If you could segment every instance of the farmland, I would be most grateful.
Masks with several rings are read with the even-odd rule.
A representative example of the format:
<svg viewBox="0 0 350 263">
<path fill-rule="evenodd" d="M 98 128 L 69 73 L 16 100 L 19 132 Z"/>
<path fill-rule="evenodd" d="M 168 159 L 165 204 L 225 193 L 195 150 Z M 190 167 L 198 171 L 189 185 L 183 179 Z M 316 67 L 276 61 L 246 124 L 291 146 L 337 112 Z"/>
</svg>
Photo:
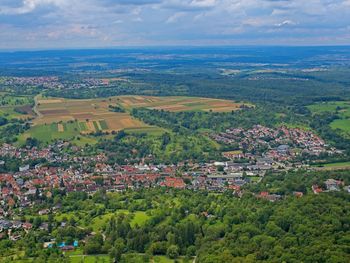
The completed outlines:
<svg viewBox="0 0 350 263">
<path fill-rule="evenodd" d="M 118 104 L 127 109 L 138 108 L 146 108 L 153 109 L 170 111 L 174 112 L 185 111 L 203 111 L 224 112 L 228 112 L 234 110 L 240 109 L 242 105 L 241 103 L 237 103 L 227 100 L 215 99 L 209 98 L 187 97 L 178 96 L 166 97 L 139 96 L 122 96 L 120 97 L 116 97 Z M 247 107 L 252 105 L 246 104 Z"/>
<path fill-rule="evenodd" d="M 79 99 L 49 98 L 38 96 L 34 110 L 38 116 L 32 121 L 33 127 L 19 138 L 22 143 L 26 138 L 31 137 L 47 143 L 56 139 L 74 139 L 79 138 L 78 144 L 90 143 L 88 135 L 97 132 L 106 132 L 110 133 L 122 130 L 132 133 L 142 132 L 156 134 L 162 134 L 164 129 L 157 127 L 148 125 L 130 115 L 130 111 L 135 108 L 143 108 L 163 110 L 176 112 L 181 111 L 206 111 L 227 112 L 239 109 L 243 105 L 231 101 L 205 98 L 181 97 L 161 97 L 139 96 L 123 96 L 106 98 L 77 100 Z M 119 112 L 113 112 L 111 107 L 117 107 L 122 110 Z"/>
<path fill-rule="evenodd" d="M 34 126 L 38 126 L 42 125 L 62 122 L 63 123 L 71 122 L 75 124 L 75 131 L 82 134 L 87 134 L 101 131 L 108 132 L 121 130 L 127 128 L 141 128 L 148 127 L 147 125 L 131 117 L 128 113 L 114 112 L 109 111 L 108 106 L 116 102 L 116 100 L 112 98 L 108 100 L 103 99 L 87 100 L 48 99 L 39 98 L 38 100 L 36 109 L 39 113 L 39 115 L 33 122 Z M 66 133 L 65 125 L 59 123 L 59 132 Z"/>
</svg>

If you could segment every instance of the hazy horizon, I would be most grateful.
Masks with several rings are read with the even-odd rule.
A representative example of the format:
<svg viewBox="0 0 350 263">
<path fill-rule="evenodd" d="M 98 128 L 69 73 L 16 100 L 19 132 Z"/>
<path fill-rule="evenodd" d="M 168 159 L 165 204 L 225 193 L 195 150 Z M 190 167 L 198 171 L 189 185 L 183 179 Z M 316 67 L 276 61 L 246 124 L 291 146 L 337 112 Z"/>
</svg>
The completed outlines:
<svg viewBox="0 0 350 263">
<path fill-rule="evenodd" d="M 119 46 L 83 47 L 85 46 L 77 47 L 61 47 L 31 48 L 12 48 L 6 49 L 0 48 L 0 53 L 22 52 L 61 51 L 98 50 L 138 50 L 136 49 L 144 50 L 151 49 L 149 50 L 158 49 L 170 50 L 179 49 L 185 50 L 196 49 L 221 49 L 240 48 L 244 49 L 265 48 L 333 48 L 331 47 L 338 48 L 344 47 L 345 48 L 350 48 L 350 44 L 338 45 L 302 45 L 259 45 L 194 45 L 190 46 L 180 45 L 145 45 L 141 46 L 137 45 L 133 46 Z"/>
</svg>

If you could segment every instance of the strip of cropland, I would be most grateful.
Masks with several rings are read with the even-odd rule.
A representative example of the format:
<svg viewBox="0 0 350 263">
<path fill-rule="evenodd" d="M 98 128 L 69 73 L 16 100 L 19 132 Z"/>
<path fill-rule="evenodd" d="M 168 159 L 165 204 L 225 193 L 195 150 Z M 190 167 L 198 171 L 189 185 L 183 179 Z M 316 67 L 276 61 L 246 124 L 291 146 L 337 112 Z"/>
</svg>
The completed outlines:
<svg viewBox="0 0 350 263">
<path fill-rule="evenodd" d="M 110 133 L 122 130 L 126 130 L 134 132 L 141 131 L 145 132 L 149 131 L 158 133 L 153 129 L 157 129 L 163 132 L 161 128 L 148 125 L 137 119 L 131 116 L 130 111 L 135 108 L 143 108 L 163 110 L 176 112 L 183 111 L 203 111 L 228 112 L 240 109 L 243 104 L 231 101 L 207 98 L 187 97 L 163 97 L 141 96 L 123 96 L 93 99 L 80 99 L 48 98 L 37 96 L 35 110 L 37 116 L 32 122 L 32 127 L 23 138 L 32 137 L 49 142 L 49 141 L 60 138 L 65 139 L 76 137 L 80 135 L 85 136 L 92 133 L 101 132 Z M 112 110 L 116 107 L 122 109 L 119 113 Z M 248 104 L 244 104 L 246 106 L 252 106 Z"/>
</svg>

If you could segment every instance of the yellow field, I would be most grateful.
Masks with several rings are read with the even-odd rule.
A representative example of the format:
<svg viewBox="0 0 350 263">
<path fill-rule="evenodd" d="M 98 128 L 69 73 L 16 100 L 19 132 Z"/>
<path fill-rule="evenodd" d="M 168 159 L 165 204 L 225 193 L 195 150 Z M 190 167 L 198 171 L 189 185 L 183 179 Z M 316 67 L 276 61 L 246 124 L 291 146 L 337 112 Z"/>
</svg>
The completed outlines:
<svg viewBox="0 0 350 263">
<path fill-rule="evenodd" d="M 242 104 L 233 102 L 232 101 L 206 98 L 186 97 L 163 97 L 141 96 L 120 96 L 115 97 L 96 99 L 87 99 L 81 100 L 57 98 L 38 98 L 37 102 L 36 111 L 39 113 L 37 118 L 33 121 L 34 125 L 48 124 L 61 122 L 76 121 L 79 123 L 79 130 L 83 133 L 88 133 L 100 131 L 118 131 L 123 129 L 136 128 L 144 128 L 150 126 L 130 116 L 128 112 L 122 113 L 109 111 L 109 105 L 117 105 L 129 111 L 133 108 L 138 108 L 143 107 L 151 109 L 159 109 L 176 112 L 181 111 L 203 111 L 226 112 L 239 109 Z M 64 132 L 64 125 L 58 124 L 58 131 Z"/>
<path fill-rule="evenodd" d="M 62 123 L 58 123 L 58 127 L 57 128 L 59 132 L 64 132 L 64 127 Z"/>
</svg>

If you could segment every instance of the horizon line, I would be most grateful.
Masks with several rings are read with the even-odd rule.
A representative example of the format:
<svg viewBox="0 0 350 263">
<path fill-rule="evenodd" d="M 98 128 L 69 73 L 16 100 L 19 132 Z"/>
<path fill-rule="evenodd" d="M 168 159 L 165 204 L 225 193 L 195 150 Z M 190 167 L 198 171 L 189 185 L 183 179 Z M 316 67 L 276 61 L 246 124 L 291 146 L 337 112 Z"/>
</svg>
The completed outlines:
<svg viewBox="0 0 350 263">
<path fill-rule="evenodd" d="M 178 49 L 213 48 L 256 48 L 260 47 L 271 48 L 277 47 L 276 48 L 282 47 L 291 48 L 306 48 L 329 47 L 350 47 L 350 44 L 328 44 L 330 45 L 324 44 L 321 45 L 317 44 L 300 45 L 296 44 L 292 45 L 274 44 L 265 44 L 267 45 L 259 44 L 247 44 L 245 45 L 242 44 L 238 45 L 138 45 L 122 46 L 88 47 L 64 47 L 30 48 L 0 48 L 1 53 L 29 52 L 60 51 L 97 50 L 126 50 L 141 49 L 145 49 L 166 48 L 173 49 L 180 48 Z"/>
</svg>

